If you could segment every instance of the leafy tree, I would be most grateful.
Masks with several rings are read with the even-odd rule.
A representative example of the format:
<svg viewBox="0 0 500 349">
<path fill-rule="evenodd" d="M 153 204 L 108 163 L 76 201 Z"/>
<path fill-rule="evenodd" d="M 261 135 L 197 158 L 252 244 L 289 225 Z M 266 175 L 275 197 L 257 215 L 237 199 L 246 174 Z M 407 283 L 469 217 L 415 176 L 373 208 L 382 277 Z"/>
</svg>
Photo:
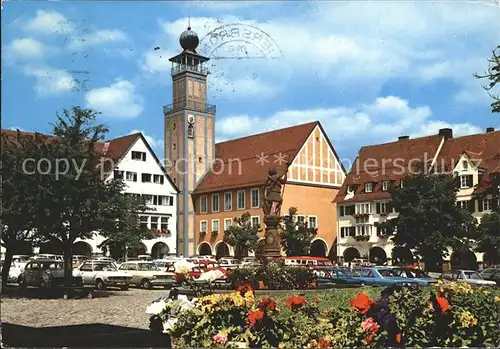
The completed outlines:
<svg viewBox="0 0 500 349">
<path fill-rule="evenodd" d="M 251 252 L 256 249 L 259 238 L 257 234 L 260 228 L 259 226 L 252 226 L 251 217 L 250 213 L 246 212 L 239 217 L 235 217 L 234 220 L 235 224 L 231 225 L 228 230 L 224 231 L 223 241 L 228 244 L 235 248 L 235 257 L 239 258 L 243 256 L 246 251 Z"/>
<path fill-rule="evenodd" d="M 392 198 L 391 204 L 399 214 L 396 218 L 387 221 L 382 227 L 387 234 L 393 234 L 392 239 L 397 247 L 406 247 L 415 251 L 417 255 L 421 256 L 428 270 L 437 269 L 442 260 L 448 253 L 448 249 L 461 250 L 468 248 L 476 222 L 469 211 L 456 206 L 456 195 L 458 190 L 457 179 L 450 175 L 429 173 L 425 171 L 420 171 L 416 174 L 406 178 L 404 188 L 394 187 L 389 188 Z"/>
<path fill-rule="evenodd" d="M 132 218 L 140 211 L 141 207 L 133 207 L 133 203 L 125 204 L 123 191 L 124 183 L 120 180 L 105 180 L 106 170 L 102 156 L 95 147 L 96 142 L 103 139 L 108 130 L 104 125 L 95 125 L 96 111 L 72 106 L 71 111 L 64 109 L 62 116 L 58 114 L 53 130 L 53 141 L 39 145 L 43 150 L 41 155 L 46 159 L 37 172 L 45 175 L 38 176 L 39 195 L 37 204 L 39 209 L 36 219 L 36 230 L 48 241 L 54 242 L 61 246 L 64 253 L 64 265 L 65 283 L 71 283 L 72 273 L 72 247 L 77 238 L 85 239 L 90 238 L 97 232 L 109 236 L 122 229 L 127 230 Z"/>
<path fill-rule="evenodd" d="M 475 73 L 474 76 L 479 79 L 485 79 L 489 80 L 489 84 L 483 87 L 493 99 L 495 101 L 491 104 L 492 112 L 500 112 L 500 97 L 492 94 L 491 91 L 500 81 L 500 45 L 493 50 L 492 57 L 488 60 L 489 64 L 488 71 L 481 75 Z"/>
<path fill-rule="evenodd" d="M 37 199 L 39 190 L 36 179 L 39 174 L 27 174 L 32 172 L 33 166 L 40 158 L 40 150 L 38 144 L 42 144 L 46 138 L 40 135 L 25 135 L 18 131 L 15 136 L 1 133 L 1 175 L 2 179 L 1 194 L 2 198 L 1 213 L 1 225 L 2 229 L 1 244 L 6 250 L 5 260 L 2 270 L 2 284 L 6 284 L 12 260 L 13 255 L 27 253 L 23 250 L 27 246 L 31 247 L 37 236 L 34 229 L 37 213 Z M 24 161 L 31 158 L 32 162 Z"/>
<path fill-rule="evenodd" d="M 111 192 L 110 194 L 113 198 L 115 214 L 119 219 L 118 225 L 110 220 L 107 221 L 108 225 L 101 233 L 106 238 L 98 247 L 105 251 L 113 252 L 114 251 L 119 251 L 119 255 L 124 259 L 127 259 L 127 252 L 132 248 L 140 244 L 141 240 L 152 239 L 158 236 L 157 232 L 147 229 L 141 228 L 140 221 L 140 216 L 136 213 L 141 213 L 147 210 L 152 210 L 145 203 L 144 198 L 125 195 L 117 192 L 114 188 L 110 188 Z"/>
<path fill-rule="evenodd" d="M 308 228 L 307 223 L 305 222 L 298 221 L 297 216 L 297 208 L 291 207 L 289 210 L 289 214 L 283 218 L 283 229 L 281 233 L 281 243 L 282 247 L 285 251 L 287 256 L 302 256 L 309 255 L 312 241 L 317 232 L 317 228 Z"/>
<path fill-rule="evenodd" d="M 476 251 L 486 253 L 490 258 L 492 260 L 496 262 L 500 261 L 500 212 L 496 211 L 496 212 L 489 213 L 482 216 L 481 221 L 478 227 L 476 239 L 477 243 Z"/>
</svg>

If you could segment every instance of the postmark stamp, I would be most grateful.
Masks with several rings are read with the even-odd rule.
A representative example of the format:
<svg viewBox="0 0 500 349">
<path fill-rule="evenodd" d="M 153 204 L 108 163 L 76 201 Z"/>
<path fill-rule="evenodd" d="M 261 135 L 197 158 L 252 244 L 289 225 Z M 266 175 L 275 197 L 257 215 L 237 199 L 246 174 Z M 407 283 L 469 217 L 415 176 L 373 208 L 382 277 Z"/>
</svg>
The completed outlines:
<svg viewBox="0 0 500 349">
<path fill-rule="evenodd" d="M 269 34 L 254 26 L 235 23 L 237 24 L 228 24 L 217 27 L 208 33 L 201 39 L 199 47 L 199 53 L 212 59 L 278 59 L 282 57 L 282 52 L 275 40 Z"/>
</svg>

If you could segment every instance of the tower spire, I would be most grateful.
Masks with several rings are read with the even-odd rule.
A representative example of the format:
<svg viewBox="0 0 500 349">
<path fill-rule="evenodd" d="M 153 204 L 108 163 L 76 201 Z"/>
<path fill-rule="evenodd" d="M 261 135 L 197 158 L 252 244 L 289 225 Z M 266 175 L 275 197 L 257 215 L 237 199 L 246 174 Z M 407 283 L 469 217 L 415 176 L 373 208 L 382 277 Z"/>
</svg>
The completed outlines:
<svg viewBox="0 0 500 349">
<path fill-rule="evenodd" d="M 188 16 L 188 28 L 186 29 L 191 30 L 190 20 L 190 16 Z"/>
</svg>

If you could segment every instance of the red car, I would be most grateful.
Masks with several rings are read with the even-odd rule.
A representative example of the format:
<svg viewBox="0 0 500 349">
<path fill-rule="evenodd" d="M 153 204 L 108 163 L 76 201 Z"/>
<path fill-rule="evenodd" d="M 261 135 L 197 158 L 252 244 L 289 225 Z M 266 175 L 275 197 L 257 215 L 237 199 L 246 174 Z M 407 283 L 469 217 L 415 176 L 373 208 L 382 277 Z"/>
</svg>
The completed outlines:
<svg viewBox="0 0 500 349">
<path fill-rule="evenodd" d="M 191 269 L 188 273 L 189 276 L 195 279 L 198 279 L 203 272 L 201 268 L 197 266 L 193 267 Z M 176 275 L 176 278 L 177 282 L 181 282 L 185 280 L 185 276 L 184 274 L 175 272 L 175 268 L 172 267 Z"/>
<path fill-rule="evenodd" d="M 221 267 L 220 264 L 216 263 L 212 261 L 200 261 L 199 264 L 200 269 L 204 272 L 210 271 L 213 270 L 218 270 L 222 272 L 223 274 L 227 276 L 229 272 L 229 271 Z"/>
</svg>

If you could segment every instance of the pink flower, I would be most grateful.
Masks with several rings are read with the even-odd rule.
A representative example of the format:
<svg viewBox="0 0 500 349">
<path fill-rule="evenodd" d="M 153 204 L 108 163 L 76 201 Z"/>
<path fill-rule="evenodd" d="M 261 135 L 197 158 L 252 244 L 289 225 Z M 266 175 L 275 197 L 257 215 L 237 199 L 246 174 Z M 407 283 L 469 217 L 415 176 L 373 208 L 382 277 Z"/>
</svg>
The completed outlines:
<svg viewBox="0 0 500 349">
<path fill-rule="evenodd" d="M 227 334 L 223 332 L 220 332 L 213 337 L 214 341 L 223 345 L 227 342 L 228 338 L 227 339 Z"/>
<path fill-rule="evenodd" d="M 375 333 L 380 329 L 380 325 L 376 322 L 375 322 L 373 318 L 369 317 L 361 323 L 361 327 L 364 331 L 368 332 Z"/>
</svg>

